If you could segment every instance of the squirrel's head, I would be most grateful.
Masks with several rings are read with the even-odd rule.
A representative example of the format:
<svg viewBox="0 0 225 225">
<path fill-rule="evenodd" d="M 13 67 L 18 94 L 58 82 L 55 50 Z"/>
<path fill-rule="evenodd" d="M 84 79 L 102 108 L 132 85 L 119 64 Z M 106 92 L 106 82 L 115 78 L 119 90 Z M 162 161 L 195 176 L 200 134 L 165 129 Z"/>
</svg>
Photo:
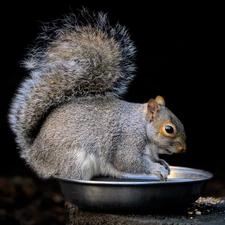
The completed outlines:
<svg viewBox="0 0 225 225">
<path fill-rule="evenodd" d="M 149 140 L 155 144 L 158 148 L 160 154 L 168 154 L 186 152 L 186 136 L 183 125 L 179 119 L 165 106 L 165 101 L 163 97 L 158 96 L 154 99 L 150 99 L 147 104 L 146 114 L 148 119 L 150 123 L 149 132 L 147 131 Z"/>
</svg>

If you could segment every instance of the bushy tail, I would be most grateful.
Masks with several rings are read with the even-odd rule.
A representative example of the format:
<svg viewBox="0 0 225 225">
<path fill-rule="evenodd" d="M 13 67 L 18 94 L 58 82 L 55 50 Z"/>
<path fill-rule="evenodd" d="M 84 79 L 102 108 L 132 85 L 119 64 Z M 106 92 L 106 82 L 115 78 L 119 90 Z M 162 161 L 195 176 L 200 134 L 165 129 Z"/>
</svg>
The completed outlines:
<svg viewBox="0 0 225 225">
<path fill-rule="evenodd" d="M 21 85 L 12 102 L 9 114 L 9 122 L 12 130 L 15 134 L 17 143 L 21 148 L 25 148 L 31 144 L 35 137 L 38 126 L 48 112 L 54 107 L 60 104 L 81 96 L 94 95 L 99 94 L 103 95 L 107 93 L 120 97 L 125 94 L 130 82 L 134 79 L 135 66 L 133 61 L 136 50 L 126 28 L 118 24 L 114 26 L 110 25 L 106 14 L 101 12 L 89 14 L 86 9 L 82 9 L 78 17 L 72 14 L 61 19 L 48 24 L 44 24 L 43 31 L 37 39 L 35 46 L 31 49 L 26 58 L 22 63 L 25 68 L 29 71 L 29 76 Z"/>
</svg>

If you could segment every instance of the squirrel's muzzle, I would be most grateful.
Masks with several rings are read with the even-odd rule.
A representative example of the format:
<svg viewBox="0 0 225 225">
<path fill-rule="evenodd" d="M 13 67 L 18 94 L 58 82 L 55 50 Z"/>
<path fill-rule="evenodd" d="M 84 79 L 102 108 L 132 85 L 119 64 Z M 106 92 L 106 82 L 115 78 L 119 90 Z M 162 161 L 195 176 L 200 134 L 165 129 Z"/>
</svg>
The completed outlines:
<svg viewBox="0 0 225 225">
<path fill-rule="evenodd" d="M 177 147 L 177 152 L 182 153 L 186 152 L 186 145 L 181 146 Z"/>
</svg>

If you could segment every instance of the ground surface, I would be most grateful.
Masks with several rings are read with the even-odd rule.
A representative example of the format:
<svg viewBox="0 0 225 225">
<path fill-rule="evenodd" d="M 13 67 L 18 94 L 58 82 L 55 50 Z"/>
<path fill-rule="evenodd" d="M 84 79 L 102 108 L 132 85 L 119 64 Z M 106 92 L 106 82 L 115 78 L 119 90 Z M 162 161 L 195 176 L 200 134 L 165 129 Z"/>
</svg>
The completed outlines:
<svg viewBox="0 0 225 225">
<path fill-rule="evenodd" d="M 206 197 L 200 197 L 197 201 L 190 205 L 190 207 L 181 210 L 177 209 L 169 212 L 154 213 L 144 214 L 131 214 L 127 215 L 119 214 L 110 214 L 94 213 L 86 211 L 82 211 L 73 205 L 69 204 L 66 205 L 68 214 L 66 217 L 66 225 L 97 225 L 113 225 L 117 224 L 122 225 L 177 225 L 225 225 L 225 200 L 220 198 Z"/>
</svg>

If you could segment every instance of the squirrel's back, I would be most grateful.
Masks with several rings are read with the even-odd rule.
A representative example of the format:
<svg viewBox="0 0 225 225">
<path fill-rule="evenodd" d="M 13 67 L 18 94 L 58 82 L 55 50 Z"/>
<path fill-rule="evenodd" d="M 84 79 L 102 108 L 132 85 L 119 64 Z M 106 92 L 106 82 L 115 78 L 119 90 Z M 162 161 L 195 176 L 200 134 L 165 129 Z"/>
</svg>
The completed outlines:
<svg viewBox="0 0 225 225">
<path fill-rule="evenodd" d="M 27 55 L 26 59 L 22 61 L 22 65 L 28 70 L 29 76 L 20 86 L 12 102 L 9 113 L 9 121 L 11 128 L 15 135 L 17 143 L 21 149 L 26 149 L 31 145 L 37 134 L 40 125 L 52 109 L 63 103 L 68 102 L 78 97 L 98 95 L 112 95 L 118 97 L 122 97 L 126 92 L 130 83 L 134 77 L 134 73 L 136 68 L 133 62 L 136 50 L 131 40 L 126 28 L 117 23 L 114 27 L 110 25 L 106 14 L 101 12 L 90 14 L 86 9 L 82 9 L 79 15 L 70 14 L 62 19 L 48 24 L 44 24 L 43 31 L 37 39 L 36 43 Z"/>
</svg>

